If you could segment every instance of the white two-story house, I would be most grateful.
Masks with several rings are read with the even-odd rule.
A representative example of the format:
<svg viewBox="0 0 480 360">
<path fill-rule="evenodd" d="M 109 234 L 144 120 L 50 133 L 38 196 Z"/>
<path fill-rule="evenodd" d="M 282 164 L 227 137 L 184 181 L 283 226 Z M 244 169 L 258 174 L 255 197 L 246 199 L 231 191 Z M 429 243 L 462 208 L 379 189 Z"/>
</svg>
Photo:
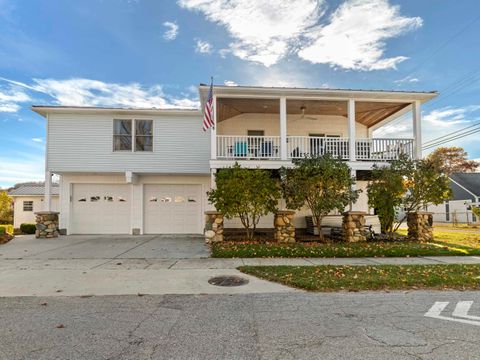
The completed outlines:
<svg viewBox="0 0 480 360">
<path fill-rule="evenodd" d="M 134 109 L 49 106 L 33 106 L 32 110 L 45 117 L 47 125 L 45 210 L 51 210 L 51 180 L 53 173 L 60 176 L 60 227 L 66 229 L 68 234 L 127 234 L 188 233 L 199 234 L 203 232 L 204 211 L 212 208 L 205 194 L 214 185 L 216 172 L 237 162 L 244 167 L 274 169 L 291 165 L 293 159 L 312 154 L 330 153 L 341 158 L 349 164 L 360 188 L 366 188 L 365 180 L 374 163 L 386 164 L 403 153 L 415 158 L 421 157 L 421 105 L 438 95 L 436 92 L 408 92 L 318 89 L 214 86 L 214 115 L 216 127 L 206 132 L 202 131 L 202 111 L 196 110 Z M 407 113 L 412 112 L 413 134 L 412 138 L 390 139 L 373 137 L 373 131 Z M 353 208 L 368 211 L 366 192 L 364 191 Z M 202 84 L 199 88 L 202 107 L 210 87 Z M 306 211 L 297 213 L 296 226 L 304 227 Z M 259 226 L 272 226 L 270 218 L 265 218 Z M 235 226 L 235 221 L 231 221 L 228 226 Z"/>
</svg>

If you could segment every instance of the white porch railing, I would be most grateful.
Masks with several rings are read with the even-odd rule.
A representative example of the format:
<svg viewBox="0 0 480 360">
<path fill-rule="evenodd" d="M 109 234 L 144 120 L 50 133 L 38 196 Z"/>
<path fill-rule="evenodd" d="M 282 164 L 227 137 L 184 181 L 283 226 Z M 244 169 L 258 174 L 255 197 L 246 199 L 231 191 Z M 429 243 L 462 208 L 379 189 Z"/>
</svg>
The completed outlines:
<svg viewBox="0 0 480 360">
<path fill-rule="evenodd" d="M 402 153 L 411 158 L 413 157 L 413 139 L 398 139 L 376 138 L 371 139 L 356 139 L 356 159 L 359 160 L 382 161 L 389 161 L 398 159 Z"/>
<path fill-rule="evenodd" d="M 280 160 L 280 136 L 239 136 L 217 135 L 217 159 L 245 159 Z M 325 137 L 293 136 L 287 136 L 287 159 L 291 159 L 302 158 L 306 156 L 320 156 L 328 153 L 344 160 L 349 160 L 349 138 Z M 356 139 L 356 160 L 361 161 L 391 161 L 399 158 L 400 154 L 405 154 L 411 158 L 413 155 L 413 139 L 395 139 L 374 138 L 370 139 Z"/>
<path fill-rule="evenodd" d="M 239 136 L 217 135 L 217 159 L 280 159 L 280 136 Z"/>
<path fill-rule="evenodd" d="M 302 158 L 306 156 L 320 156 L 329 153 L 335 157 L 347 160 L 349 159 L 349 138 L 323 137 L 293 136 L 287 136 L 287 157 L 290 159 Z"/>
</svg>

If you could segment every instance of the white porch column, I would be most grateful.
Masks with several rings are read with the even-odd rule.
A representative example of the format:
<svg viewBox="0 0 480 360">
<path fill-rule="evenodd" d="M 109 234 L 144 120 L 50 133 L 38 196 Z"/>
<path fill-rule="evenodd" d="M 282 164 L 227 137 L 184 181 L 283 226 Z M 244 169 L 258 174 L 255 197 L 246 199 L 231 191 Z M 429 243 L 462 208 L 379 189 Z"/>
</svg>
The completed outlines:
<svg viewBox="0 0 480 360">
<path fill-rule="evenodd" d="M 280 100 L 280 154 L 281 160 L 287 160 L 287 114 L 286 97 L 281 97 Z"/>
<path fill-rule="evenodd" d="M 214 125 L 215 126 L 211 127 L 210 133 L 211 139 L 211 159 L 216 161 L 217 157 L 217 140 L 216 136 L 217 130 L 217 99 L 216 95 L 213 95 L 213 113 Z"/>
<path fill-rule="evenodd" d="M 217 169 L 210 169 L 211 181 L 211 189 L 216 189 L 216 177 Z"/>
<path fill-rule="evenodd" d="M 349 99 L 348 102 L 348 123 L 349 145 L 349 160 L 352 161 L 356 161 L 356 130 L 355 107 L 355 103 L 354 99 Z"/>
<path fill-rule="evenodd" d="M 44 211 L 51 211 L 51 199 L 52 179 L 52 174 L 50 171 L 46 171 L 45 174 L 45 185 L 44 192 L 45 190 L 44 197 Z"/>
<path fill-rule="evenodd" d="M 357 190 L 356 177 L 356 170 L 354 169 L 350 169 L 350 171 L 351 177 L 355 179 L 355 182 L 352 184 L 351 189 L 353 191 Z M 353 202 L 350 202 L 349 207 L 349 211 L 352 211 L 353 209 Z"/>
<path fill-rule="evenodd" d="M 421 102 L 418 100 L 412 103 L 413 125 L 414 147 L 413 151 L 413 155 L 414 159 L 422 159 L 422 145 L 421 122 Z"/>
</svg>

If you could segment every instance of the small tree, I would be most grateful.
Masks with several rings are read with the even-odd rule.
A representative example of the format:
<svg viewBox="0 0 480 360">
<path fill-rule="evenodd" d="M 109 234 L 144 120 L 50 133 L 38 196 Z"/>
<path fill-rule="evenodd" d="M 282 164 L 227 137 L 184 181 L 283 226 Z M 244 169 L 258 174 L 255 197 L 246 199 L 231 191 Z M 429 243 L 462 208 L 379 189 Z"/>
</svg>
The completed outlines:
<svg viewBox="0 0 480 360">
<path fill-rule="evenodd" d="M 345 207 L 356 200 L 360 191 L 351 189 L 355 180 L 351 177 L 350 168 L 346 163 L 327 154 L 319 157 L 307 157 L 303 159 L 297 159 L 293 161 L 294 168 L 281 168 L 282 186 L 287 207 L 294 209 L 299 209 L 306 205 L 311 210 L 312 214 L 316 221 L 316 225 L 318 229 L 320 241 L 324 240 L 321 229 L 323 217 L 334 210 L 344 211 Z"/>
<path fill-rule="evenodd" d="M 381 225 L 381 232 L 392 237 L 395 230 L 394 225 L 397 214 L 396 210 L 401 207 L 403 197 L 405 193 L 404 178 L 406 174 L 406 170 L 404 165 L 404 161 L 392 161 L 391 166 L 380 167 L 375 164 L 372 170 L 372 180 L 367 187 L 369 208 L 375 208 L 377 214 Z"/>
<path fill-rule="evenodd" d="M 375 208 L 379 217 L 382 227 L 382 231 L 392 237 L 394 233 L 407 217 L 405 215 L 395 226 L 396 211 L 400 208 L 404 209 L 406 213 L 417 211 L 427 207 L 430 203 L 437 205 L 450 198 L 451 194 L 448 177 L 446 174 L 442 173 L 436 164 L 429 160 L 412 160 L 404 155 L 397 160 L 391 162 L 390 166 L 380 167 L 374 166 L 372 173 L 372 181 L 368 186 L 369 206 Z"/>
<path fill-rule="evenodd" d="M 448 175 L 455 172 L 472 172 L 476 170 L 480 165 L 479 163 L 473 160 L 468 160 L 468 155 L 466 151 L 461 147 L 439 147 L 432 152 L 428 155 L 427 160 L 433 163 L 443 172 Z"/>
<path fill-rule="evenodd" d="M 261 216 L 264 216 L 275 211 L 281 194 L 276 181 L 271 177 L 271 173 L 267 170 L 242 168 L 237 164 L 231 168 L 221 169 L 216 176 L 216 189 L 212 189 L 207 193 L 209 202 L 213 204 L 218 211 L 222 212 L 227 219 L 239 217 L 246 230 L 247 239 L 252 239 Z"/>
<path fill-rule="evenodd" d="M 12 205 L 13 201 L 11 197 L 8 195 L 6 191 L 0 191 L 0 224 L 12 224 L 13 222 L 13 210 Z"/>
</svg>

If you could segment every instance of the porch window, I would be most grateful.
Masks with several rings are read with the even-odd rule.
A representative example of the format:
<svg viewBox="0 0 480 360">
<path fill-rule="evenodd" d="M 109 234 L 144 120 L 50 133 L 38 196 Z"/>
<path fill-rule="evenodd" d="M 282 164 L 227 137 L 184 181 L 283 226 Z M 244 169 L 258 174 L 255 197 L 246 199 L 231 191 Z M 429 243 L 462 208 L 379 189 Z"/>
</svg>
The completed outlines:
<svg viewBox="0 0 480 360">
<path fill-rule="evenodd" d="M 33 211 L 33 201 L 23 201 L 23 211 L 27 211 L 29 212 Z"/>
</svg>

